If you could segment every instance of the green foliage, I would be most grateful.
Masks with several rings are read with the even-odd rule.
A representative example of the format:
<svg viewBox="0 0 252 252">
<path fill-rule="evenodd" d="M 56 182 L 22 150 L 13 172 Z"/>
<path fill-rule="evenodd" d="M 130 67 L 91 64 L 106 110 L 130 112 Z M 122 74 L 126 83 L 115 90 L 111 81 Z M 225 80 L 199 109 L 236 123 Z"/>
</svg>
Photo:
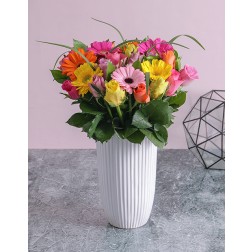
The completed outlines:
<svg viewBox="0 0 252 252">
<path fill-rule="evenodd" d="M 106 22 L 93 18 L 92 19 L 96 21 L 107 25 L 115 29 L 118 33 L 122 39 L 124 42 L 125 40 L 123 36 L 119 30 L 114 26 Z"/>
<path fill-rule="evenodd" d="M 171 44 L 178 38 L 182 36 L 183 36 L 187 37 L 191 39 L 196 43 L 203 49 L 205 50 L 205 48 L 203 46 L 197 39 L 190 35 L 182 34 L 183 35 L 178 35 L 171 39 L 169 42 Z"/>
<path fill-rule="evenodd" d="M 141 40 L 135 39 L 133 40 L 126 40 L 112 48 L 110 51 L 111 52 L 115 50 L 116 48 L 121 47 L 131 42 L 141 42 Z"/>
<path fill-rule="evenodd" d="M 141 63 L 138 59 L 137 61 L 136 61 L 131 65 L 136 69 L 142 70 Z"/>
<path fill-rule="evenodd" d="M 168 101 L 169 105 L 173 107 L 175 109 L 179 108 L 181 106 L 185 103 L 186 99 L 186 92 L 184 91 L 179 91 L 176 96 L 169 97 Z"/>
<path fill-rule="evenodd" d="M 67 98 L 71 99 L 69 95 L 65 93 L 60 92 L 60 94 L 64 95 L 66 100 L 66 98 Z"/>
<path fill-rule="evenodd" d="M 78 40 L 73 39 L 73 44 L 75 49 L 81 48 L 85 50 L 83 51 L 87 51 L 87 47 L 88 49 L 87 45 L 86 45 L 82 42 Z"/>
<path fill-rule="evenodd" d="M 181 67 L 181 57 L 179 57 L 178 53 L 175 49 L 174 51 L 174 54 L 176 58 L 175 65 L 175 69 L 178 71 L 180 71 Z"/>
<path fill-rule="evenodd" d="M 133 116 L 132 123 L 132 125 L 140 129 L 144 129 L 152 127 L 152 124 L 148 121 L 148 117 L 142 112 L 139 110 L 137 110 Z"/>
<path fill-rule="evenodd" d="M 178 57 L 175 62 L 175 69 L 178 71 L 182 70 L 181 69 L 181 59 L 182 58 Z"/>
<path fill-rule="evenodd" d="M 171 44 L 176 45 L 187 49 L 191 49 L 189 48 L 188 47 L 178 43 L 174 43 L 174 42 Z"/>
<path fill-rule="evenodd" d="M 93 135 L 97 127 L 97 126 L 102 119 L 103 119 L 103 115 L 102 114 L 98 114 L 98 116 L 97 114 L 93 120 L 92 119 L 91 125 L 88 131 L 88 137 L 90 137 L 90 139 Z"/>
<path fill-rule="evenodd" d="M 97 115 L 104 114 L 104 110 L 103 112 L 100 107 L 99 109 L 98 107 L 91 104 L 85 101 L 82 101 L 80 104 L 80 108 L 84 114 L 85 113 L 95 115 Z"/>
<path fill-rule="evenodd" d="M 106 74 L 106 79 L 107 81 L 111 80 L 111 75 L 113 71 L 114 71 L 116 67 L 110 62 L 108 62 Z"/>
<path fill-rule="evenodd" d="M 150 60 L 150 61 L 154 59 L 160 59 L 160 57 L 158 56 L 149 55 L 149 56 L 143 58 L 146 60 Z"/>
<path fill-rule="evenodd" d="M 95 117 L 93 115 L 85 114 L 86 118 L 86 121 L 84 125 L 83 123 L 82 130 L 82 131 L 86 132 L 87 134 L 92 124 L 92 120 L 93 121 Z"/>
<path fill-rule="evenodd" d="M 154 131 L 146 129 L 140 129 L 140 130 L 153 144 L 159 148 L 163 148 L 165 146 L 165 142 L 159 140 L 156 135 Z"/>
<path fill-rule="evenodd" d="M 98 141 L 102 142 L 102 143 L 109 140 L 114 134 L 114 129 L 111 124 L 107 123 L 103 121 L 101 121 L 96 128 L 95 132 L 94 133 L 94 138 Z"/>
<path fill-rule="evenodd" d="M 57 60 L 55 62 L 53 69 L 54 70 L 60 58 L 67 53 L 69 52 L 67 51 L 63 53 L 57 58 Z"/>
<path fill-rule="evenodd" d="M 136 127 L 132 126 L 127 126 L 123 129 L 117 129 L 116 131 L 120 138 L 125 139 L 127 138 L 138 130 Z"/>
<path fill-rule="evenodd" d="M 157 138 L 161 141 L 165 143 L 165 145 L 167 144 L 168 134 L 167 129 L 163 126 L 159 124 L 155 124 L 154 127 L 154 132 Z"/>
<path fill-rule="evenodd" d="M 174 49 L 174 54 L 176 58 L 176 60 L 179 56 L 177 51 L 175 50 Z"/>
<path fill-rule="evenodd" d="M 90 122 L 93 118 L 94 117 L 86 114 L 80 113 L 75 113 L 75 114 L 71 116 L 69 120 L 66 122 L 70 125 L 76 127 L 81 128 L 86 124 Z"/>
<path fill-rule="evenodd" d="M 145 75 L 146 89 L 146 93 L 148 93 L 148 91 L 150 83 L 150 73 L 148 72 L 146 72 Z"/>
<path fill-rule="evenodd" d="M 50 70 L 53 77 L 55 81 L 56 81 L 61 84 L 66 80 L 70 79 L 68 77 L 68 76 L 61 74 L 63 73 L 59 70 Z"/>
<path fill-rule="evenodd" d="M 140 130 L 136 130 L 135 132 L 126 137 L 127 140 L 133 143 L 139 144 L 143 141 L 145 136 Z"/>
<path fill-rule="evenodd" d="M 168 102 L 161 100 L 152 100 L 152 101 L 147 104 L 147 105 L 143 107 L 141 111 L 148 117 L 150 122 L 154 124 L 157 123 L 163 125 L 167 124 L 171 121 L 172 117 L 173 108 L 171 106 L 170 107 Z"/>
</svg>

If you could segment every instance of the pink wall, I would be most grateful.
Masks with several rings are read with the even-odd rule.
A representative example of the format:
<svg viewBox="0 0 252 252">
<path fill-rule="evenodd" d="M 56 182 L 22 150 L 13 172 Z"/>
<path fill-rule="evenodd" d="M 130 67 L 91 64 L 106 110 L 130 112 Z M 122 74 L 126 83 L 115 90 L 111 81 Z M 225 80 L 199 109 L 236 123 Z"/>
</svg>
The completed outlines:
<svg viewBox="0 0 252 252">
<path fill-rule="evenodd" d="M 29 148 L 95 148 L 95 142 L 89 139 L 78 129 L 70 126 L 65 123 L 72 114 L 78 111 L 78 105 L 71 106 L 69 100 L 64 100 L 63 96 L 58 93 L 62 91 L 59 85 L 53 81 L 49 71 L 53 66 L 57 57 L 64 52 L 64 48 L 56 47 L 37 43 L 36 40 L 48 41 L 71 45 L 73 38 L 81 40 L 88 44 L 95 40 L 109 39 L 120 43 L 120 37 L 113 29 L 94 21 L 89 17 L 94 17 L 111 23 L 118 27 L 127 39 L 142 38 L 148 35 L 153 38 L 160 37 L 167 40 L 178 34 L 190 34 L 199 39 L 206 48 L 206 52 L 188 39 L 181 39 L 177 41 L 190 47 L 190 50 L 178 48 L 180 53 L 183 57 L 183 62 L 196 67 L 200 75 L 200 80 L 194 82 L 188 88 L 188 100 L 176 115 L 176 123 L 169 129 L 169 143 L 167 148 L 186 148 L 186 144 L 182 122 L 191 107 L 200 95 L 213 89 L 224 89 L 224 0 L 196 0 L 184 1 L 172 0 L 140 1 L 130 0 L 126 1 L 110 0 L 105 1 L 61 0 L 29 0 Z"/>
</svg>

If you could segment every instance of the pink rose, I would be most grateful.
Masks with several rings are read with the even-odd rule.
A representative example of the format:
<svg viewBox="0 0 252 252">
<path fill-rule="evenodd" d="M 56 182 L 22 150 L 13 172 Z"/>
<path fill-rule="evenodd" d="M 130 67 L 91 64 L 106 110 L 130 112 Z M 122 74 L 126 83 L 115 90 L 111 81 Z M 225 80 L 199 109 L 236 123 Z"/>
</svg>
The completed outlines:
<svg viewBox="0 0 252 252">
<path fill-rule="evenodd" d="M 99 66 L 103 73 L 103 76 L 105 79 L 106 75 L 106 74 L 108 62 L 112 62 L 110 60 L 103 58 L 102 57 L 99 61 Z"/>
<path fill-rule="evenodd" d="M 185 83 L 187 83 L 192 80 L 197 79 L 199 79 L 198 73 L 196 69 L 193 67 L 186 65 L 185 65 L 183 69 L 180 72 L 180 79 L 184 80 Z"/>
<path fill-rule="evenodd" d="M 119 52 L 115 52 L 111 53 L 109 51 L 106 55 L 106 58 L 110 60 L 114 65 L 116 65 L 122 60 L 127 57 L 123 54 Z"/>
<path fill-rule="evenodd" d="M 171 76 L 168 79 L 168 89 L 166 93 L 167 96 L 173 96 L 177 90 L 181 85 L 181 84 L 185 81 L 180 78 L 180 72 L 179 72 L 174 69 L 173 68 Z"/>
<path fill-rule="evenodd" d="M 78 99 L 80 97 L 77 90 L 75 86 L 73 86 L 70 80 L 65 80 L 62 85 L 62 89 L 68 92 L 69 95 L 71 99 Z"/>
<path fill-rule="evenodd" d="M 100 76 L 96 76 L 96 74 L 93 78 L 93 82 L 92 84 L 98 89 L 99 89 L 101 93 L 104 93 L 105 91 L 105 87 L 104 78 Z M 89 84 L 89 88 L 91 93 L 92 93 L 95 98 L 101 97 L 100 96 L 100 94 L 93 88 L 91 84 Z"/>
</svg>

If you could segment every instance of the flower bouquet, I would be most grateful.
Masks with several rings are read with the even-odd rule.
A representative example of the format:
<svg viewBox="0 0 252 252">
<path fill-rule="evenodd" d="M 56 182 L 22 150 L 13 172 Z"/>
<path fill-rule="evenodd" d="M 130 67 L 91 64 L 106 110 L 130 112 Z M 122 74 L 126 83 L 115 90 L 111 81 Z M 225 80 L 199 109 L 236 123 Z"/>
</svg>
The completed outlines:
<svg viewBox="0 0 252 252">
<path fill-rule="evenodd" d="M 102 172 L 99 171 L 100 184 L 104 189 L 102 195 L 104 207 L 111 224 L 120 227 L 135 227 L 143 225 L 148 220 L 153 201 L 155 187 L 156 147 L 163 148 L 167 143 L 168 135 L 167 130 L 173 123 L 174 117 L 173 113 L 177 112 L 179 107 L 184 104 L 187 92 L 183 90 L 183 86 L 190 81 L 198 78 L 198 73 L 194 67 L 187 65 L 181 66 L 181 58 L 174 46 L 188 47 L 174 42 L 181 36 L 185 36 L 193 40 L 203 48 L 201 44 L 194 38 L 188 35 L 179 35 L 168 41 L 157 38 L 153 40 L 148 37 L 141 39 L 125 40 L 120 31 L 106 22 L 95 20 L 111 26 L 117 30 L 123 41 L 116 45 L 114 41 L 92 42 L 89 46 L 75 39 L 72 47 L 48 42 L 42 42 L 68 48 L 70 50 L 63 54 L 57 59 L 54 68 L 51 72 L 55 81 L 61 84 L 64 96 L 72 100 L 72 104 L 79 104 L 80 112 L 75 114 L 66 122 L 70 125 L 81 128 L 88 136 L 98 142 L 97 147 L 99 167 L 103 167 Z M 134 193 L 140 195 L 138 200 L 124 193 L 130 185 L 132 193 L 141 182 L 143 189 Z M 137 204 L 141 209 L 140 198 L 142 203 L 142 208 L 148 209 L 139 218 L 135 218 L 133 209 Z M 142 173 L 142 178 L 133 187 L 131 181 L 139 178 Z M 120 202 L 124 202 L 129 208 L 123 209 Z M 118 184 L 118 180 L 124 181 L 124 185 Z M 150 157 L 148 161 L 144 161 L 146 156 Z M 55 68 L 59 60 L 59 68 Z M 148 194 L 148 199 L 144 197 Z"/>
</svg>

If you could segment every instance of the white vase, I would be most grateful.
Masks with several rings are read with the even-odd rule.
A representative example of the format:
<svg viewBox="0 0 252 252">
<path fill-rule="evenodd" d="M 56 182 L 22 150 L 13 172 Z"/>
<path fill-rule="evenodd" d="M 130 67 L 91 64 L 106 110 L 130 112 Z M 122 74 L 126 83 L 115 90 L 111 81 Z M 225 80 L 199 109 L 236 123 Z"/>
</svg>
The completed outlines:
<svg viewBox="0 0 252 252">
<path fill-rule="evenodd" d="M 157 147 L 145 137 L 144 141 L 140 144 L 135 144 L 131 143 L 127 140 L 123 140 L 114 135 L 108 142 L 102 144 L 97 141 L 97 152 L 98 166 L 99 182 L 102 204 L 106 215 L 110 224 L 119 228 L 134 228 L 142 226 L 148 221 L 152 208 L 155 191 L 156 171 L 157 151 Z"/>
</svg>

